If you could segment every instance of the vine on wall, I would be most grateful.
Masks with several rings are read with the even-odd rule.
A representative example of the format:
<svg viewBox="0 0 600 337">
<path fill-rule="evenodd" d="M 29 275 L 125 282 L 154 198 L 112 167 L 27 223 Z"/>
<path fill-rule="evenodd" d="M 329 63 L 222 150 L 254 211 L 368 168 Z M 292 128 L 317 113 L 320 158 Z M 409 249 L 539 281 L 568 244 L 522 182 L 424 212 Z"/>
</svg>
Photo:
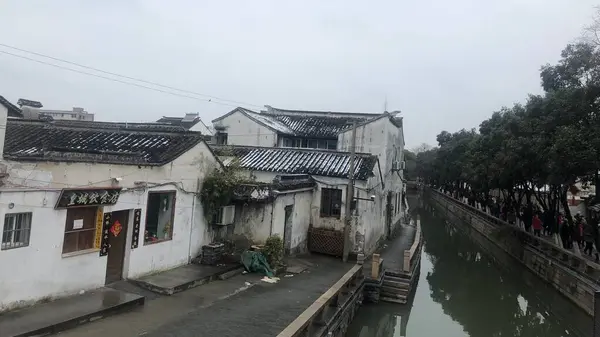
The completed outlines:
<svg viewBox="0 0 600 337">
<path fill-rule="evenodd" d="M 207 176 L 205 177 L 200 195 L 200 199 L 203 205 L 204 214 L 207 220 L 210 222 L 219 210 L 222 207 L 230 204 L 234 196 L 234 191 L 236 187 L 247 181 L 240 173 L 239 167 L 234 164 L 223 169 L 216 169 Z"/>
</svg>

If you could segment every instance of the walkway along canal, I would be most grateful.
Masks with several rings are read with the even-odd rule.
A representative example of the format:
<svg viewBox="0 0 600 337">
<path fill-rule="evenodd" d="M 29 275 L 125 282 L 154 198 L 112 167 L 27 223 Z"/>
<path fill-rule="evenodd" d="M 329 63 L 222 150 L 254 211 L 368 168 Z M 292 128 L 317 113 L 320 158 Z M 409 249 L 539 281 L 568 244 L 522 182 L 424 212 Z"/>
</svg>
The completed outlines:
<svg viewBox="0 0 600 337">
<path fill-rule="evenodd" d="M 420 214 L 424 245 L 421 261 L 421 270 L 414 297 L 407 305 L 385 304 L 366 304 L 361 307 L 349 328 L 347 337 L 437 336 L 452 337 L 488 337 L 492 336 L 549 337 L 569 336 L 588 337 L 592 335 L 592 318 L 506 253 L 465 224 L 460 222 L 449 223 L 440 212 L 436 212 L 429 203 L 418 208 L 416 199 L 410 198 L 412 209 Z"/>
</svg>

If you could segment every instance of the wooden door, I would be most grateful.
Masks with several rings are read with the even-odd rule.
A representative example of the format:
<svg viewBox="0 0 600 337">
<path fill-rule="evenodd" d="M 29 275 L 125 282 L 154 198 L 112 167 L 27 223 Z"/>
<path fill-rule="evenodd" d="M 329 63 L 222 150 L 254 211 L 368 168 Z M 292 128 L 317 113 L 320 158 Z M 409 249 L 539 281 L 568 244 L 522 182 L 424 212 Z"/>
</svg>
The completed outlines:
<svg viewBox="0 0 600 337">
<path fill-rule="evenodd" d="M 129 217 L 129 210 L 121 211 L 112 212 L 112 223 L 109 229 L 109 246 L 107 259 L 106 280 L 106 284 L 108 284 L 121 280 L 123 275 L 124 260 L 126 244 L 127 228 Z"/>
<path fill-rule="evenodd" d="M 283 237 L 284 245 L 284 250 L 286 255 L 289 255 L 291 250 L 292 234 L 292 225 L 293 209 L 293 205 L 287 205 L 289 206 L 285 206 L 285 214 L 284 235 L 284 239 Z"/>
</svg>

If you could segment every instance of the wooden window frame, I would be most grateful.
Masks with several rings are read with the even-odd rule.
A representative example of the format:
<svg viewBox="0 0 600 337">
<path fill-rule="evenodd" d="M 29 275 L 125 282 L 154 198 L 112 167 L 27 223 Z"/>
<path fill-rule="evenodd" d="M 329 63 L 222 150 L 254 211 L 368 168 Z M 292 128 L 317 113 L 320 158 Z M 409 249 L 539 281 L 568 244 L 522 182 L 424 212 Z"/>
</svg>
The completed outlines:
<svg viewBox="0 0 600 337">
<path fill-rule="evenodd" d="M 343 195 L 342 189 L 332 188 L 321 188 L 321 196 L 320 217 L 325 218 L 335 218 L 340 219 L 341 217 L 342 199 Z M 339 207 L 336 209 L 334 206 L 336 203 L 338 195 L 339 195 Z"/>
<path fill-rule="evenodd" d="M 67 216 L 65 221 L 65 225 L 63 235 L 63 241 L 62 254 L 67 256 L 73 254 L 77 255 L 78 253 L 96 250 L 98 250 L 94 245 L 97 233 L 96 228 L 96 218 L 99 206 L 86 206 L 84 207 L 75 207 L 67 209 Z M 71 211 L 75 212 L 75 211 L 83 209 L 95 209 L 93 220 L 92 222 L 93 226 L 89 228 L 85 228 L 85 223 L 83 229 L 75 229 L 67 230 L 67 226 L 69 223 L 69 217 L 68 213 Z M 67 245 L 65 244 L 67 235 L 77 233 L 77 249 L 70 251 L 65 251 Z M 79 248 L 79 242 L 81 235 L 89 235 L 89 233 L 93 233 L 91 238 L 92 246 L 85 248 Z"/>
</svg>

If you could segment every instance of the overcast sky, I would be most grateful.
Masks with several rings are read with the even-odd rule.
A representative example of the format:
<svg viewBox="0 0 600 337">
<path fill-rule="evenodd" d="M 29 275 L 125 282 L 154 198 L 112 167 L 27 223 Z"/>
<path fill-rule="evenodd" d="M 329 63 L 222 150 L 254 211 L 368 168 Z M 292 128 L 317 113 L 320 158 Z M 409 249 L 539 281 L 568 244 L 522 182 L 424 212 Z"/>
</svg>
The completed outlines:
<svg viewBox="0 0 600 337">
<path fill-rule="evenodd" d="M 474 127 L 502 106 L 523 100 L 528 93 L 540 93 L 539 66 L 557 61 L 563 47 L 577 37 L 588 22 L 598 1 L 586 0 L 509 0 L 499 1 L 465 0 L 378 1 L 332 0 L 277 1 L 123 0 L 83 1 L 79 0 L 0 0 L 0 43 L 103 69 L 108 71 L 243 103 L 245 107 L 256 110 L 267 104 L 280 108 L 381 113 L 387 96 L 388 110 L 401 110 L 405 120 L 405 137 L 409 149 L 423 142 L 435 144 L 435 137 L 440 131 Z M 67 71 L 0 53 L 0 94 L 15 103 L 20 98 L 40 100 L 46 108 L 63 109 L 80 106 L 95 114 L 98 121 L 151 121 L 163 116 L 182 116 L 187 112 L 198 112 L 206 122 L 230 110 L 232 106 L 196 99 L 175 96 Z M 55 63 L 59 63 L 0 46 L 0 50 Z"/>
</svg>

